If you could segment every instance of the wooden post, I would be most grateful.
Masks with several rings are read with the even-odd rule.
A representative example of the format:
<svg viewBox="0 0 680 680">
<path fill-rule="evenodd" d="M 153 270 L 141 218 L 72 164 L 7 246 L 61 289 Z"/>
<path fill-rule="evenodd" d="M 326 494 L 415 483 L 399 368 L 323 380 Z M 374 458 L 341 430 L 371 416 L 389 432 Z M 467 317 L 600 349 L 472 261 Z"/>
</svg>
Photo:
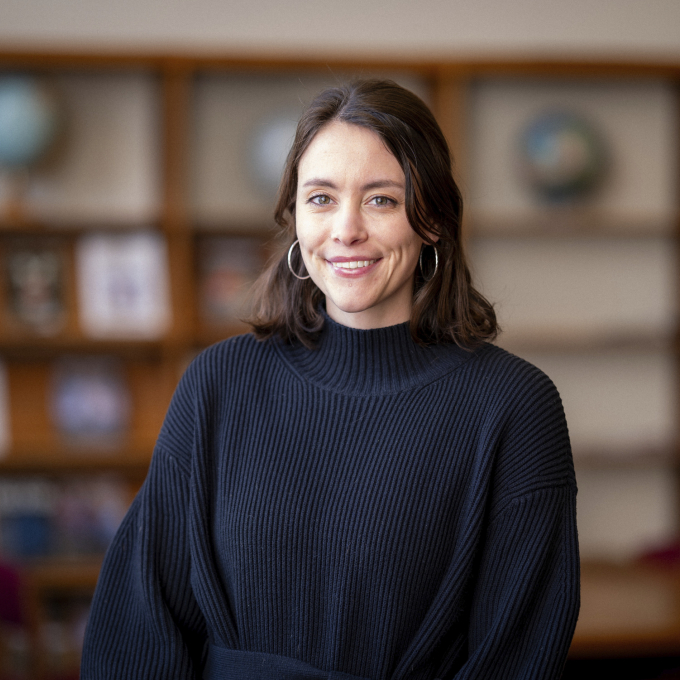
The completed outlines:
<svg viewBox="0 0 680 680">
<path fill-rule="evenodd" d="M 435 79 L 432 96 L 433 110 L 446 138 L 453 156 L 454 176 L 457 182 L 462 180 L 466 175 L 467 166 L 466 111 L 467 103 L 468 81 L 460 76 L 450 75 L 443 71 Z"/>
<path fill-rule="evenodd" d="M 442 69 L 435 78 L 432 93 L 433 111 L 447 140 L 453 159 L 453 170 L 454 178 L 462 191 L 465 203 L 466 195 L 466 179 L 468 175 L 467 132 L 466 128 L 467 118 L 467 103 L 469 83 L 469 79 L 460 74 L 452 74 Z M 469 229 L 468 212 L 464 209 L 463 216 L 463 240 L 467 240 Z"/>
<path fill-rule="evenodd" d="M 177 357 L 186 351 L 195 337 L 195 318 L 193 280 L 194 254 L 193 239 L 190 226 L 189 207 L 190 202 L 188 169 L 189 165 L 189 138 L 191 87 L 192 72 L 184 65 L 169 61 L 163 68 L 162 74 L 163 168 L 163 194 L 162 227 L 167 239 L 171 280 L 173 323 L 165 346 L 171 356 Z"/>
</svg>

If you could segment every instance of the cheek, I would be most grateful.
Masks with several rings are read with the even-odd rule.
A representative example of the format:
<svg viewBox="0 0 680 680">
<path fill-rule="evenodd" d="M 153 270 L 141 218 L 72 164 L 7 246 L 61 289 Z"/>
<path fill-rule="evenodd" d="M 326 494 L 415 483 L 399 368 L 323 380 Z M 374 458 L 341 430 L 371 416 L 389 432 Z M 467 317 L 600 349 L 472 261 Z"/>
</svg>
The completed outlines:
<svg viewBox="0 0 680 680">
<path fill-rule="evenodd" d="M 299 240 L 301 249 L 306 262 L 319 266 L 320 253 L 324 244 L 327 240 L 327 235 L 322 222 L 314 219 L 306 219 L 302 213 L 296 224 L 296 238 Z"/>
<path fill-rule="evenodd" d="M 296 237 L 299 242 L 300 253 L 303 259 L 308 274 L 312 277 L 312 281 L 325 293 L 323 282 L 323 269 L 322 264 L 315 255 L 316 249 L 320 246 L 319 229 L 314 227 L 305 218 L 303 214 L 296 216 Z"/>
<path fill-rule="evenodd" d="M 314 256 L 314 251 L 318 248 L 319 244 L 318 232 L 310 229 L 305 229 L 304 223 L 297 228 L 297 237 L 299 241 L 301 249 L 306 260 L 308 260 Z"/>
<path fill-rule="evenodd" d="M 299 241 L 303 249 L 308 248 L 312 231 L 308 227 L 304 214 L 300 211 L 296 213 L 295 220 L 295 227 L 296 237 Z"/>
<path fill-rule="evenodd" d="M 403 259 L 409 263 L 418 258 L 423 241 L 411 228 L 409 224 L 406 228 L 402 228 L 397 248 L 402 254 Z"/>
<path fill-rule="evenodd" d="M 409 239 L 409 241 L 404 248 L 404 268 L 407 273 L 408 277 L 412 277 L 418 268 L 419 258 L 423 241 L 418 236 L 414 234 L 415 238 Z"/>
<path fill-rule="evenodd" d="M 319 220 L 314 220 L 312 216 L 308 214 L 307 210 L 303 207 L 298 210 L 297 209 L 295 214 L 296 232 L 299 239 L 302 240 L 309 241 L 311 237 L 319 231 L 317 222 Z"/>
</svg>

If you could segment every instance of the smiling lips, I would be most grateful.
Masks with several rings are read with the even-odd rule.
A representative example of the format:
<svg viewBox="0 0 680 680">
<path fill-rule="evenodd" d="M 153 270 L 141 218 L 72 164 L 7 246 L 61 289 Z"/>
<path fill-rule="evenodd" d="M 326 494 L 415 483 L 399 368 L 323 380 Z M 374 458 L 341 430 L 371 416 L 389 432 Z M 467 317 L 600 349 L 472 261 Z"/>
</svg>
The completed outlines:
<svg viewBox="0 0 680 680">
<path fill-rule="evenodd" d="M 375 264 L 383 258 L 371 259 L 334 258 L 326 261 L 331 265 L 333 271 L 338 275 L 342 277 L 355 277 L 360 276 L 372 270 Z"/>
<path fill-rule="evenodd" d="M 333 266 L 337 268 L 348 269 L 352 269 L 365 268 L 378 261 L 376 258 L 371 260 L 355 260 L 343 262 L 331 261 Z"/>
</svg>

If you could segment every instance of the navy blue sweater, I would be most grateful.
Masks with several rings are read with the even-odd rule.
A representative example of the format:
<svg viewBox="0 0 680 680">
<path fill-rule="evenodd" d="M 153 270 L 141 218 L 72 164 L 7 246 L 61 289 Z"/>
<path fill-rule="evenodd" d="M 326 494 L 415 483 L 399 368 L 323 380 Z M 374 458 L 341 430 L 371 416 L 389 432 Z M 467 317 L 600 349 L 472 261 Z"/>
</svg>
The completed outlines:
<svg viewBox="0 0 680 680">
<path fill-rule="evenodd" d="M 242 335 L 209 348 L 193 362 L 178 386 L 155 449 L 149 474 L 108 552 L 93 602 L 82 662 L 82 678 L 190 678 L 348 680 L 394 680 L 559 678 L 576 622 L 579 603 L 579 570 L 575 512 L 576 487 L 566 425 L 559 396 L 550 380 L 532 365 L 490 344 L 470 352 L 451 345 L 422 348 L 411 340 L 407 324 L 364 332 L 327 321 L 317 350 Z"/>
</svg>

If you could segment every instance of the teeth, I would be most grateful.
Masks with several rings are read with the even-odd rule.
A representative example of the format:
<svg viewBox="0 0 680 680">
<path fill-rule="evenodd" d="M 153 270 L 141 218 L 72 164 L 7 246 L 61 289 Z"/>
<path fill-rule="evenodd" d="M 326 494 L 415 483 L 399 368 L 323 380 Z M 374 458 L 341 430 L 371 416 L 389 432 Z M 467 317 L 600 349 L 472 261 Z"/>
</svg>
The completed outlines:
<svg viewBox="0 0 680 680">
<path fill-rule="evenodd" d="M 332 264 L 336 267 L 347 269 L 354 269 L 359 268 L 366 267 L 378 261 L 374 259 L 372 260 L 360 261 L 340 262 L 336 262 Z"/>
</svg>

